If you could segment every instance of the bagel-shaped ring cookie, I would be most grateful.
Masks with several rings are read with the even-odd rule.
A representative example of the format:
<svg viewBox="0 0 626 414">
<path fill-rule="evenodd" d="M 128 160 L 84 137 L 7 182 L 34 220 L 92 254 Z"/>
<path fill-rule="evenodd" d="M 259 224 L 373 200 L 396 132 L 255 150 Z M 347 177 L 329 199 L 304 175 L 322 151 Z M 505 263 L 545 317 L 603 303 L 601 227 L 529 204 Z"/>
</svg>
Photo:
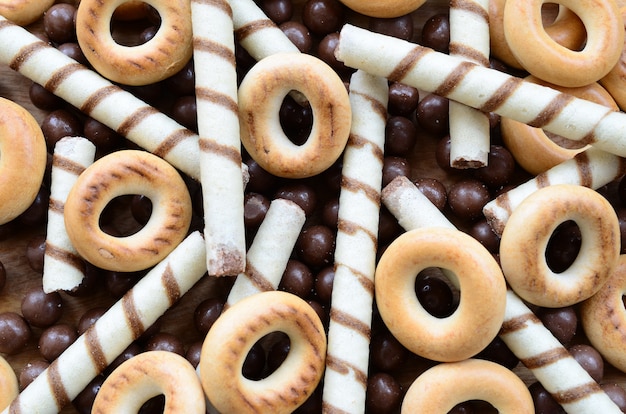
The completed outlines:
<svg viewBox="0 0 626 414">
<path fill-rule="evenodd" d="M 580 50 L 572 50 L 562 46 L 552 40 L 543 28 L 541 11 L 542 5 L 549 0 L 529 0 L 525 1 L 506 1 L 504 8 L 503 26 L 506 40 L 514 56 L 529 73 L 545 81 L 563 86 L 572 87 L 582 86 L 598 81 L 608 73 L 619 60 L 624 42 L 624 24 L 614 0 L 599 0 L 592 2 L 583 2 L 576 0 L 558 0 L 557 3 L 572 10 L 582 21 L 586 29 L 587 37 L 584 47 Z"/>
<path fill-rule="evenodd" d="M 26 26 L 36 21 L 42 17 L 45 11 L 49 9 L 55 2 L 55 0 L 0 0 L 0 15 L 1 15 L 14 23 L 21 26 Z"/>
<path fill-rule="evenodd" d="M 455 229 L 429 227 L 411 230 L 401 235 L 389 245 L 381 257 L 375 273 L 376 287 L 376 301 L 381 317 L 392 334 L 408 349 L 414 353 L 431 360 L 447 362 L 464 360 L 475 355 L 486 347 L 497 335 L 504 318 L 506 291 L 505 279 L 495 259 L 475 238 Z M 415 281 L 418 274 L 427 268 L 440 268 L 448 271 L 447 275 L 460 291 L 459 305 L 452 315 L 441 319 L 432 315 L 420 304 L 415 292 Z"/>
<path fill-rule="evenodd" d="M 42 183 L 47 161 L 47 150 L 44 135 L 36 119 L 23 107 L 5 98 L 0 98 L 0 224 L 7 223 L 23 213 L 34 201 L 40 189 Z"/>
<path fill-rule="evenodd" d="M 76 16 L 77 40 L 88 61 L 101 75 L 115 82 L 135 86 L 156 83 L 180 71 L 190 59 L 192 55 L 192 39 L 190 2 L 185 0 L 143 0 L 149 5 L 155 8 L 161 18 L 160 27 L 154 37 L 145 43 L 137 46 L 124 46 L 116 42 L 112 36 L 110 27 L 113 14 L 117 8 L 129 0 L 100 1 L 96 0 L 81 0 Z"/>
<path fill-rule="evenodd" d="M 64 217 L 68 236 L 79 254 L 87 261 L 106 270 L 131 272 L 146 269 L 158 263 L 170 253 L 186 236 L 191 220 L 192 211 L 190 195 L 184 182 L 179 174 L 170 164 L 158 157 L 145 151 L 133 150 L 125 150 L 113 153 L 101 158 L 88 167 L 78 178 L 69 193 L 64 208 Z M 123 237 L 116 237 L 105 232 L 100 226 L 100 218 L 105 208 L 114 198 L 126 195 L 145 195 L 152 202 L 152 214 L 144 227 L 134 234 Z"/>
<path fill-rule="evenodd" d="M 575 13 L 565 7 L 559 6 L 558 14 L 552 22 L 544 26 L 546 33 L 555 41 L 564 47 L 574 50 L 579 50 L 582 46 L 586 38 L 586 32 L 582 22 Z M 510 49 L 505 38 L 503 20 L 505 0 L 489 0 L 489 16 L 490 46 L 492 55 L 512 68 L 522 69 L 522 67 L 513 54 Z"/>
<path fill-rule="evenodd" d="M 512 119 L 503 117 L 501 121 L 501 132 L 504 143 L 520 166 L 533 175 L 539 174 L 573 157 L 578 153 L 584 151 L 588 146 L 582 146 L 579 142 L 562 139 L 562 141 L 551 138 L 540 128 L 535 128 Z M 526 81 L 550 87 L 564 93 L 604 105 L 617 111 L 619 108 L 610 93 L 597 82 L 584 86 L 575 88 L 568 88 L 543 81 L 531 75 L 525 78 Z"/>
<path fill-rule="evenodd" d="M 6 360 L 0 355 L 0 410 L 4 410 L 19 394 L 19 387 L 17 377 L 14 370 Z"/>
<path fill-rule="evenodd" d="M 626 110 L 626 38 L 625 40 L 619 62 L 611 70 L 607 75 L 600 80 L 600 84 L 606 88 L 606 89 L 612 96 L 622 110 Z M 624 22 L 626 31 L 626 6 L 620 8 L 620 14 Z"/>
<path fill-rule="evenodd" d="M 581 323 L 587 337 L 594 348 L 612 365 L 622 371 L 626 373 L 626 356 L 624 352 L 626 345 L 626 312 L 623 302 L 623 297 L 626 293 L 626 255 L 621 255 L 617 265 L 610 277 L 597 293 L 582 303 L 581 308 Z"/>
<path fill-rule="evenodd" d="M 513 290 L 523 299 L 535 305 L 547 307 L 563 307 L 576 304 L 594 295 L 608 279 L 618 260 L 620 249 L 620 231 L 617 216 L 611 204 L 602 196 L 592 189 L 583 186 L 567 184 L 558 184 L 541 188 L 524 199 L 511 215 L 504 228 L 500 246 L 500 261 L 505 278 Z M 556 273 L 549 267 L 546 257 L 546 250 L 551 236 L 559 225 L 570 220 L 575 222 L 581 233 L 581 245 L 578 255 L 572 264 L 563 272 Z"/>
<path fill-rule="evenodd" d="M 192 365 L 183 357 L 173 352 L 157 350 L 143 352 L 125 361 L 114 370 L 103 382 L 97 394 L 92 407 L 91 414 L 138 413 L 145 402 L 158 395 L 165 395 L 165 401 L 164 414 L 204 414 L 206 410 L 205 396 L 197 374 Z"/>
<path fill-rule="evenodd" d="M 309 304 L 295 295 L 280 291 L 267 291 L 248 296 L 225 310 L 215 322 L 206 336 L 202 346 L 199 367 L 199 374 L 206 395 L 214 407 L 222 414 L 271 413 L 291 413 L 311 395 L 321 380 L 325 366 L 326 340 L 324 328 L 317 314 Z M 248 379 L 242 375 L 243 363 L 252 346 L 263 337 L 274 332 L 284 332 L 290 339 L 290 350 L 284 362 L 266 378 L 259 380 Z"/>
<path fill-rule="evenodd" d="M 239 102 L 241 140 L 245 148 L 254 160 L 266 170 L 275 175 L 286 178 L 303 178 L 316 175 L 330 167 L 340 156 L 347 142 L 351 126 L 351 108 L 346 87 L 336 73 L 325 62 L 311 55 L 298 53 L 277 53 L 262 59 L 254 65 L 241 82 L 238 97 Z M 279 110 L 286 95 L 293 90 L 302 93 L 308 100 L 312 108 L 313 122 L 311 133 L 303 145 L 295 145 L 285 134 L 279 121 Z"/>
<path fill-rule="evenodd" d="M 402 403 L 401 414 L 417 413 L 444 414 L 450 412 L 456 405 L 466 401 L 475 400 L 481 400 L 490 403 L 499 413 L 516 414 L 533 414 L 535 410 L 531 395 L 525 383 L 514 373 L 501 365 L 491 361 L 476 359 L 468 359 L 463 361 L 438 364 L 428 369 L 415 379 L 408 389 Z"/>
<path fill-rule="evenodd" d="M 426 0 L 386 0 L 382 1 L 378 0 L 340 0 L 343 4 L 352 10 L 367 16 L 379 18 L 393 18 L 403 16 L 416 10 L 425 3 Z"/>
</svg>

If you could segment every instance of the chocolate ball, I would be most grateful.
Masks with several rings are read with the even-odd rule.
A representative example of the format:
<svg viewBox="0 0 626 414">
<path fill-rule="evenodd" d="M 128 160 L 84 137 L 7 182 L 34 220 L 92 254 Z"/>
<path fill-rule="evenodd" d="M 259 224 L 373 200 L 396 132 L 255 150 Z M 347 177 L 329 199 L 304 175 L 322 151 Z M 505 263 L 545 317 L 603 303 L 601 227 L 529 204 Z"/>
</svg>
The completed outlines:
<svg viewBox="0 0 626 414">
<path fill-rule="evenodd" d="M 449 126 L 449 101 L 447 98 L 433 94 L 429 94 L 422 99 L 419 103 L 416 110 L 416 119 L 419 125 L 426 131 L 436 136 L 443 136 L 448 132 Z"/>
<path fill-rule="evenodd" d="M 145 345 L 145 351 L 155 351 L 155 350 L 172 352 L 184 357 L 185 355 L 185 346 L 182 340 L 177 336 L 171 333 L 163 332 L 158 332 L 150 337 Z"/>
<path fill-rule="evenodd" d="M 414 30 L 414 23 L 413 16 L 409 14 L 391 18 L 370 18 L 369 29 L 374 32 L 397 38 L 404 40 L 409 41 L 413 38 Z"/>
<path fill-rule="evenodd" d="M 578 316 L 573 306 L 566 306 L 568 307 L 554 308 L 539 308 L 536 313 L 539 318 L 547 329 L 564 345 L 567 346 L 572 340 L 577 332 L 578 322 Z"/>
<path fill-rule="evenodd" d="M 0 313 L 0 352 L 9 355 L 13 355 L 18 353 L 23 350 L 32 336 L 32 332 L 30 327 L 24 318 L 20 315 L 14 312 L 6 312 Z"/>
<path fill-rule="evenodd" d="M 42 333 L 39 340 L 38 347 L 41 354 L 45 359 L 51 362 L 64 352 L 78 337 L 75 328 L 67 324 L 56 324 L 45 329 Z"/>
<path fill-rule="evenodd" d="M 385 414 L 395 412 L 400 405 L 402 394 L 402 389 L 400 385 L 393 376 L 386 373 L 377 373 L 368 378 L 366 397 L 366 408 L 368 413 L 375 414 Z"/>
<path fill-rule="evenodd" d="M 48 327 L 56 323 L 61 317 L 63 313 L 63 300 L 61 296 L 58 292 L 45 293 L 42 287 L 36 287 L 28 291 L 21 300 L 21 311 L 24 318 L 32 327 L 44 328 Z"/>
<path fill-rule="evenodd" d="M 76 7 L 73 5 L 65 3 L 60 3 L 51 6 L 44 14 L 43 19 L 44 32 L 50 40 L 56 43 L 64 43 L 72 40 L 76 37 L 75 22 Z"/>
<path fill-rule="evenodd" d="M 27 362 L 20 372 L 19 377 L 19 385 L 22 390 L 28 386 L 31 382 L 45 370 L 49 367 L 50 363 L 48 361 L 41 359 L 37 359 Z"/>
<path fill-rule="evenodd" d="M 318 269 L 327 266 L 332 262 L 335 248 L 335 234 L 329 227 L 322 225 L 311 225 L 303 230 L 300 234 L 296 242 L 296 252 L 301 261 L 313 268 Z"/>
<path fill-rule="evenodd" d="M 194 323 L 197 331 L 203 336 L 205 336 L 213 324 L 221 314 L 225 303 L 221 299 L 215 298 L 208 298 L 199 303 L 196 307 L 194 313 Z"/>
<path fill-rule="evenodd" d="M 414 87 L 398 82 L 394 82 L 389 85 L 388 112 L 393 115 L 408 117 L 416 110 L 419 102 L 419 91 Z"/>
<path fill-rule="evenodd" d="M 302 298 L 306 298 L 312 292 L 314 284 L 314 277 L 312 272 L 308 266 L 299 260 L 289 259 L 288 261 L 279 285 L 279 289 L 296 295 Z"/>
<path fill-rule="evenodd" d="M 445 13 L 439 13 L 430 17 L 424 24 L 421 34 L 421 44 L 425 46 L 446 54 L 449 52 L 450 32 L 450 28 L 449 15 Z"/>
<path fill-rule="evenodd" d="M 313 45 L 313 40 L 310 32 L 308 28 L 303 24 L 299 22 L 295 21 L 288 21 L 288 22 L 281 23 L 279 27 L 291 42 L 303 53 L 309 53 Z"/>
<path fill-rule="evenodd" d="M 604 375 L 604 362 L 601 354 L 596 349 L 589 345 L 585 344 L 577 344 L 568 348 L 569 352 L 574 358 L 589 374 L 596 382 L 601 383 Z"/>
<path fill-rule="evenodd" d="M 454 215 L 463 220 L 471 221 L 479 218 L 482 214 L 483 207 L 490 201 L 490 194 L 488 188 L 480 181 L 473 179 L 464 179 L 450 186 L 448 194 L 448 203 Z"/>
<path fill-rule="evenodd" d="M 302 21 L 314 34 L 323 36 L 332 32 L 339 31 L 344 22 L 345 16 L 344 6 L 338 0 L 308 0 L 304 5 L 302 11 Z"/>
<path fill-rule="evenodd" d="M 387 120 L 385 132 L 385 155 L 395 155 L 403 157 L 408 156 L 415 145 L 417 141 L 417 129 L 414 123 L 408 118 L 401 116 L 392 116 Z"/>
</svg>

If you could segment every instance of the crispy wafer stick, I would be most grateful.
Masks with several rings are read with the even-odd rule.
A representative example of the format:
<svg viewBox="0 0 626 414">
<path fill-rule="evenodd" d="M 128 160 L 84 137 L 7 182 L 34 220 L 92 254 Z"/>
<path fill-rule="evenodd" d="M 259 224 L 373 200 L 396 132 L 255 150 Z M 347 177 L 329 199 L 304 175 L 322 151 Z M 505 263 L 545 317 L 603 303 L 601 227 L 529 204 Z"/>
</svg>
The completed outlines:
<svg viewBox="0 0 626 414">
<path fill-rule="evenodd" d="M 551 333 L 513 291 L 508 289 L 504 320 L 499 336 L 545 388 L 568 413 L 592 413 L 601 412 L 620 413 L 619 409 L 601 388 L 577 362 Z M 454 227 L 438 209 L 430 210 L 430 201 L 424 196 L 419 195 L 420 191 L 405 177 L 397 177 L 383 189 L 382 198 L 383 202 L 406 230 L 428 226 L 430 222 L 403 217 L 407 212 L 425 209 L 433 213 L 429 218 L 432 226 Z M 404 205 L 399 209 L 400 199 Z"/>
<path fill-rule="evenodd" d="M 237 95 L 237 75 L 235 65 L 234 38 L 231 6 L 227 0 L 211 2 L 192 0 L 193 53 L 194 59 L 200 155 L 200 167 L 205 227 L 204 231 L 207 247 L 207 264 L 209 274 L 217 276 L 234 276 L 244 271 L 246 250 L 244 220 L 244 187 L 241 170 L 240 140 Z"/>
<path fill-rule="evenodd" d="M 357 71 L 350 80 L 350 100 L 353 110 L 351 133 L 344 154 L 338 216 L 338 228 L 335 253 L 335 275 L 332 292 L 326 365 L 323 393 L 324 412 L 364 413 L 368 367 L 373 299 L 375 264 L 377 244 L 385 128 L 387 112 L 388 84 L 385 79 Z"/>
<path fill-rule="evenodd" d="M 69 291 L 79 286 L 85 275 L 85 263 L 72 244 L 66 231 L 63 212 L 65 201 L 74 183 L 80 174 L 94 162 L 96 146 L 84 137 L 66 137 L 56 143 L 54 150 L 51 174 L 50 199 L 49 204 L 43 272 L 43 289 L 47 293 L 59 290 Z"/>
<path fill-rule="evenodd" d="M 596 103 L 564 94 L 548 87 L 533 84 L 499 71 L 483 67 L 458 57 L 446 55 L 410 42 L 376 33 L 350 25 L 344 25 L 341 31 L 339 44 L 336 53 L 337 58 L 348 66 L 412 86 L 418 89 L 437 94 L 485 112 L 492 112 L 584 144 L 591 144 L 610 153 L 622 156 L 626 155 L 626 114 Z"/>
<path fill-rule="evenodd" d="M 58 412 L 67 405 L 102 371 L 202 277 L 206 273 L 205 252 L 205 245 L 202 235 L 197 231 L 190 235 L 164 260 L 155 267 L 103 315 L 28 386 L 19 395 L 2 414 L 27 413 L 52 414 Z"/>
<path fill-rule="evenodd" d="M 8 65 L 12 69 L 44 87 L 93 118 L 106 125 L 143 148 L 163 158 L 179 169 L 193 178 L 199 181 L 200 171 L 198 148 L 198 135 L 182 126 L 164 114 L 67 56 L 57 49 L 41 40 L 23 28 L 12 23 L 0 15 L 0 63 Z"/>
<path fill-rule="evenodd" d="M 234 284 L 229 293 L 225 307 L 231 306 L 244 298 L 253 294 L 277 289 L 305 220 L 305 213 L 298 205 L 291 201 L 284 199 L 276 199 L 271 202 L 265 217 L 258 230 L 246 256 L 247 263 L 245 271 L 237 276 Z"/>
<path fill-rule="evenodd" d="M 597 189 L 626 174 L 626 162 L 623 158 L 590 146 L 588 149 L 540 174 L 534 178 L 502 194 L 484 206 L 483 213 L 495 233 L 501 235 L 508 219 L 517 206 L 528 196 L 543 187 L 556 184 L 574 184 Z"/>
<path fill-rule="evenodd" d="M 486 67 L 489 66 L 490 41 L 489 30 L 489 0 L 452 0 L 450 4 L 449 18 L 450 22 L 450 55 L 461 57 L 467 60 Z M 453 168 L 479 168 L 487 165 L 490 146 L 490 126 L 488 114 L 451 100 L 449 106 L 450 163 Z"/>
</svg>

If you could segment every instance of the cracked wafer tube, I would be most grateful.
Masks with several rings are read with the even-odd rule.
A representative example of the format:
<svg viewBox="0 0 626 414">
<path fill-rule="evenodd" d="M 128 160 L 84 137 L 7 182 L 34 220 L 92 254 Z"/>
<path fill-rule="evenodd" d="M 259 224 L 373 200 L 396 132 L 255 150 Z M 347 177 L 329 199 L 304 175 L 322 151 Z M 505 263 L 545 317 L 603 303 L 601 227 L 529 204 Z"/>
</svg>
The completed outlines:
<svg viewBox="0 0 626 414">
<path fill-rule="evenodd" d="M 590 146 L 588 149 L 540 174 L 526 182 L 502 194 L 486 204 L 483 208 L 483 212 L 488 222 L 495 233 L 501 236 L 508 220 L 513 211 L 531 194 L 543 187 L 556 184 L 572 184 L 585 186 L 593 189 L 597 189 L 624 175 L 626 171 L 626 162 L 623 158 Z"/>
<path fill-rule="evenodd" d="M 49 205 L 43 268 L 43 290 L 47 293 L 60 290 L 70 291 L 80 285 L 85 275 L 85 262 L 80 256 L 72 244 L 66 230 L 63 212 L 66 199 L 73 185 L 81 173 L 94 162 L 96 146 L 84 137 L 65 137 L 58 141 L 54 149 L 51 174 L 50 199 Z"/>
<path fill-rule="evenodd" d="M 487 165 L 490 148 L 490 123 L 488 114 L 454 101 L 449 101 L 449 108 L 450 164 L 453 168 L 479 168 Z M 450 2 L 449 18 L 450 22 L 450 55 L 457 56 L 485 67 L 489 66 L 490 41 L 489 28 L 489 0 L 455 0 Z"/>
<path fill-rule="evenodd" d="M 198 135 L 184 127 L 161 112 L 67 56 L 57 49 L 41 40 L 23 28 L 14 24 L 0 16 L 0 64 L 7 64 L 10 68 L 44 87 L 93 118 L 99 121 L 136 144 L 162 158 L 194 179 L 199 180 L 200 174 L 198 147 Z"/>
<path fill-rule="evenodd" d="M 513 291 L 508 288 L 503 325 L 498 335 L 544 387 L 568 413 L 620 413 L 619 409 L 587 372 L 572 356 Z M 407 231 L 428 225 L 449 228 L 454 226 L 435 206 L 433 211 L 428 204 L 432 204 L 426 197 L 418 194 L 420 190 L 407 177 L 397 177 L 382 190 L 382 201 Z M 405 218 L 404 214 L 409 211 L 419 211 L 423 209 L 430 211 L 429 221 Z"/>
<path fill-rule="evenodd" d="M 368 367 L 378 228 L 388 89 L 387 81 L 380 77 L 372 76 L 362 71 L 358 71 L 351 77 L 349 97 L 353 110 L 351 133 L 344 153 L 338 215 L 338 227 L 335 252 L 335 274 L 332 292 L 325 377 L 322 399 L 327 412 L 364 413 Z"/>
<path fill-rule="evenodd" d="M 206 274 L 205 245 L 202 235 L 197 231 L 189 235 L 174 251 L 148 273 L 54 361 L 32 383 L 27 386 L 2 414 L 17 413 L 28 413 L 51 414 L 60 412 L 63 407 L 67 405 L 101 372 L 185 293 Z"/>
<path fill-rule="evenodd" d="M 584 144 L 590 144 L 611 153 L 622 156 L 626 155 L 626 114 L 596 103 L 567 95 L 548 87 L 533 84 L 499 71 L 481 66 L 458 57 L 447 55 L 407 41 L 376 33 L 347 24 L 341 29 L 339 42 L 335 53 L 338 60 L 350 67 L 364 70 L 370 73 L 454 100 L 485 112 L 492 112 Z"/>
<path fill-rule="evenodd" d="M 191 0 L 193 36 L 193 52 L 195 72 L 195 86 L 198 118 L 200 171 L 203 198 L 204 232 L 207 248 L 207 267 L 210 275 L 221 276 L 235 276 L 245 270 L 246 256 L 244 217 L 244 184 L 242 179 L 237 89 L 232 11 L 228 1 L 207 2 Z"/>
</svg>

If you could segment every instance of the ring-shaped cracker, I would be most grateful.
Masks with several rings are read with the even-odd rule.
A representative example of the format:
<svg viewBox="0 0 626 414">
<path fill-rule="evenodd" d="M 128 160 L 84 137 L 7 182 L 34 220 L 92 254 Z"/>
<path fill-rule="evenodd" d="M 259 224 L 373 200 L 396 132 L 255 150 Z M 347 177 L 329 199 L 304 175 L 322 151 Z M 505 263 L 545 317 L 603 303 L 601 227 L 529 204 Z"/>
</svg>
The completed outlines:
<svg viewBox="0 0 626 414">
<path fill-rule="evenodd" d="M 382 1 L 378 0 L 340 0 L 343 4 L 352 10 L 367 16 L 381 18 L 392 18 L 404 16 L 416 10 L 425 3 L 426 0 L 386 0 Z"/>
<path fill-rule="evenodd" d="M 0 355 L 0 410 L 4 410 L 19 394 L 19 387 L 17 377 L 11 365 Z"/>
<path fill-rule="evenodd" d="M 55 0 L 9 0 L 0 2 L 0 15 L 1 15 L 14 23 L 21 26 L 25 26 L 35 22 L 43 16 L 44 12 L 50 8 L 55 2 Z"/>
<path fill-rule="evenodd" d="M 547 307 L 562 307 L 576 304 L 594 295 L 608 279 L 618 260 L 620 249 L 620 231 L 617 216 L 611 204 L 594 190 L 583 186 L 567 184 L 558 184 L 541 188 L 526 198 L 512 213 L 504 228 L 500 245 L 500 262 L 506 279 L 513 290 L 523 299 L 535 305 Z M 572 264 L 564 272 L 556 273 L 547 264 L 546 249 L 553 233 L 559 225 L 570 220 L 574 221 L 581 231 L 581 245 L 578 255 Z"/>
<path fill-rule="evenodd" d="M 104 381 L 97 394 L 92 407 L 91 414 L 137 413 L 146 401 L 161 394 L 165 396 L 164 414 L 205 414 L 206 408 L 204 393 L 195 369 L 185 358 L 173 352 L 156 350 L 143 352 L 125 361 L 114 370 Z"/>
<path fill-rule="evenodd" d="M 586 29 L 587 39 L 583 48 L 579 51 L 569 49 L 560 45 L 547 34 L 542 23 L 541 7 L 549 0 L 527 0 L 523 1 L 506 1 L 504 9 L 503 25 L 506 40 L 514 56 L 529 73 L 548 82 L 569 87 L 583 86 L 598 81 L 608 73 L 619 60 L 624 42 L 624 24 L 614 0 L 599 0 L 592 2 L 573 0 L 558 0 L 557 3 L 573 11 L 582 21 Z"/>
<path fill-rule="evenodd" d="M 104 156 L 92 164 L 79 176 L 67 197 L 64 209 L 65 222 L 68 235 L 79 254 L 92 264 L 107 270 L 128 272 L 146 269 L 156 264 L 166 257 L 185 237 L 190 225 L 192 212 L 190 195 L 181 176 L 171 165 L 162 159 L 145 151 L 131 150 L 123 150 Z M 146 195 L 152 203 L 152 214 L 144 227 L 134 234 L 123 237 L 116 237 L 105 232 L 100 226 L 100 218 L 106 206 L 115 198 L 122 195 Z"/>
<path fill-rule="evenodd" d="M 180 71 L 190 59 L 192 55 L 191 7 L 189 0 L 142 0 L 154 8 L 162 18 L 159 29 L 153 38 L 143 44 L 135 46 L 125 46 L 116 42 L 111 32 L 111 19 L 117 8 L 130 0 L 99 1 L 95 0 L 81 0 L 76 16 L 77 40 L 85 56 L 94 68 L 103 76 L 115 82 L 127 85 L 144 85 L 156 83 Z"/>
<path fill-rule="evenodd" d="M 480 243 L 470 236 L 455 229 L 429 227 L 411 230 L 403 234 L 391 243 L 382 255 L 376 270 L 376 301 L 381 317 L 391 332 L 406 348 L 419 355 L 432 360 L 448 362 L 466 359 L 483 350 L 497 335 L 504 317 L 506 290 L 505 281 L 499 266 L 493 257 Z M 448 277 L 455 277 L 457 281 L 451 281 L 460 288 L 460 299 L 458 307 L 450 316 L 443 318 L 432 316 L 420 303 L 415 292 L 415 281 L 418 274 L 428 268 L 440 268 L 449 271 Z"/>
<path fill-rule="evenodd" d="M 330 167 L 340 156 L 347 142 L 351 126 L 351 110 L 348 94 L 342 81 L 335 72 L 323 61 L 313 56 L 299 53 L 277 53 L 261 60 L 251 68 L 241 83 L 238 94 L 242 144 L 255 161 L 266 170 L 275 175 L 288 178 L 303 178 L 316 175 Z M 313 122 L 311 133 L 303 145 L 295 145 L 285 134 L 279 121 L 279 110 L 286 95 L 293 90 L 302 93 L 308 100 L 312 108 Z"/>
<path fill-rule="evenodd" d="M 23 107 L 5 98 L 0 98 L 0 225 L 9 222 L 25 211 L 34 201 L 41 187 L 47 162 L 47 150 L 44 135 L 36 119 Z"/>
<path fill-rule="evenodd" d="M 515 373 L 499 364 L 489 361 L 477 359 L 469 359 L 464 361 L 439 364 L 427 370 L 415 379 L 409 388 L 403 400 L 401 410 L 401 414 L 418 413 L 441 414 L 449 413 L 457 404 L 472 400 L 481 400 L 489 403 L 501 413 L 514 414 L 533 414 L 535 411 L 532 397 L 526 385 Z"/>
<path fill-rule="evenodd" d="M 230 307 L 218 318 L 209 331 L 202 346 L 199 373 L 206 395 L 219 412 L 240 414 L 266 412 L 277 413 L 291 413 L 312 394 L 322 377 L 325 365 L 326 339 L 324 328 L 318 316 L 308 303 L 295 295 L 280 291 L 267 291 L 249 296 Z M 263 337 L 274 332 L 284 332 L 290 339 L 290 349 L 288 355 L 282 364 L 266 378 L 259 380 L 248 379 L 242 375 L 243 364 L 252 346 Z"/>
</svg>

